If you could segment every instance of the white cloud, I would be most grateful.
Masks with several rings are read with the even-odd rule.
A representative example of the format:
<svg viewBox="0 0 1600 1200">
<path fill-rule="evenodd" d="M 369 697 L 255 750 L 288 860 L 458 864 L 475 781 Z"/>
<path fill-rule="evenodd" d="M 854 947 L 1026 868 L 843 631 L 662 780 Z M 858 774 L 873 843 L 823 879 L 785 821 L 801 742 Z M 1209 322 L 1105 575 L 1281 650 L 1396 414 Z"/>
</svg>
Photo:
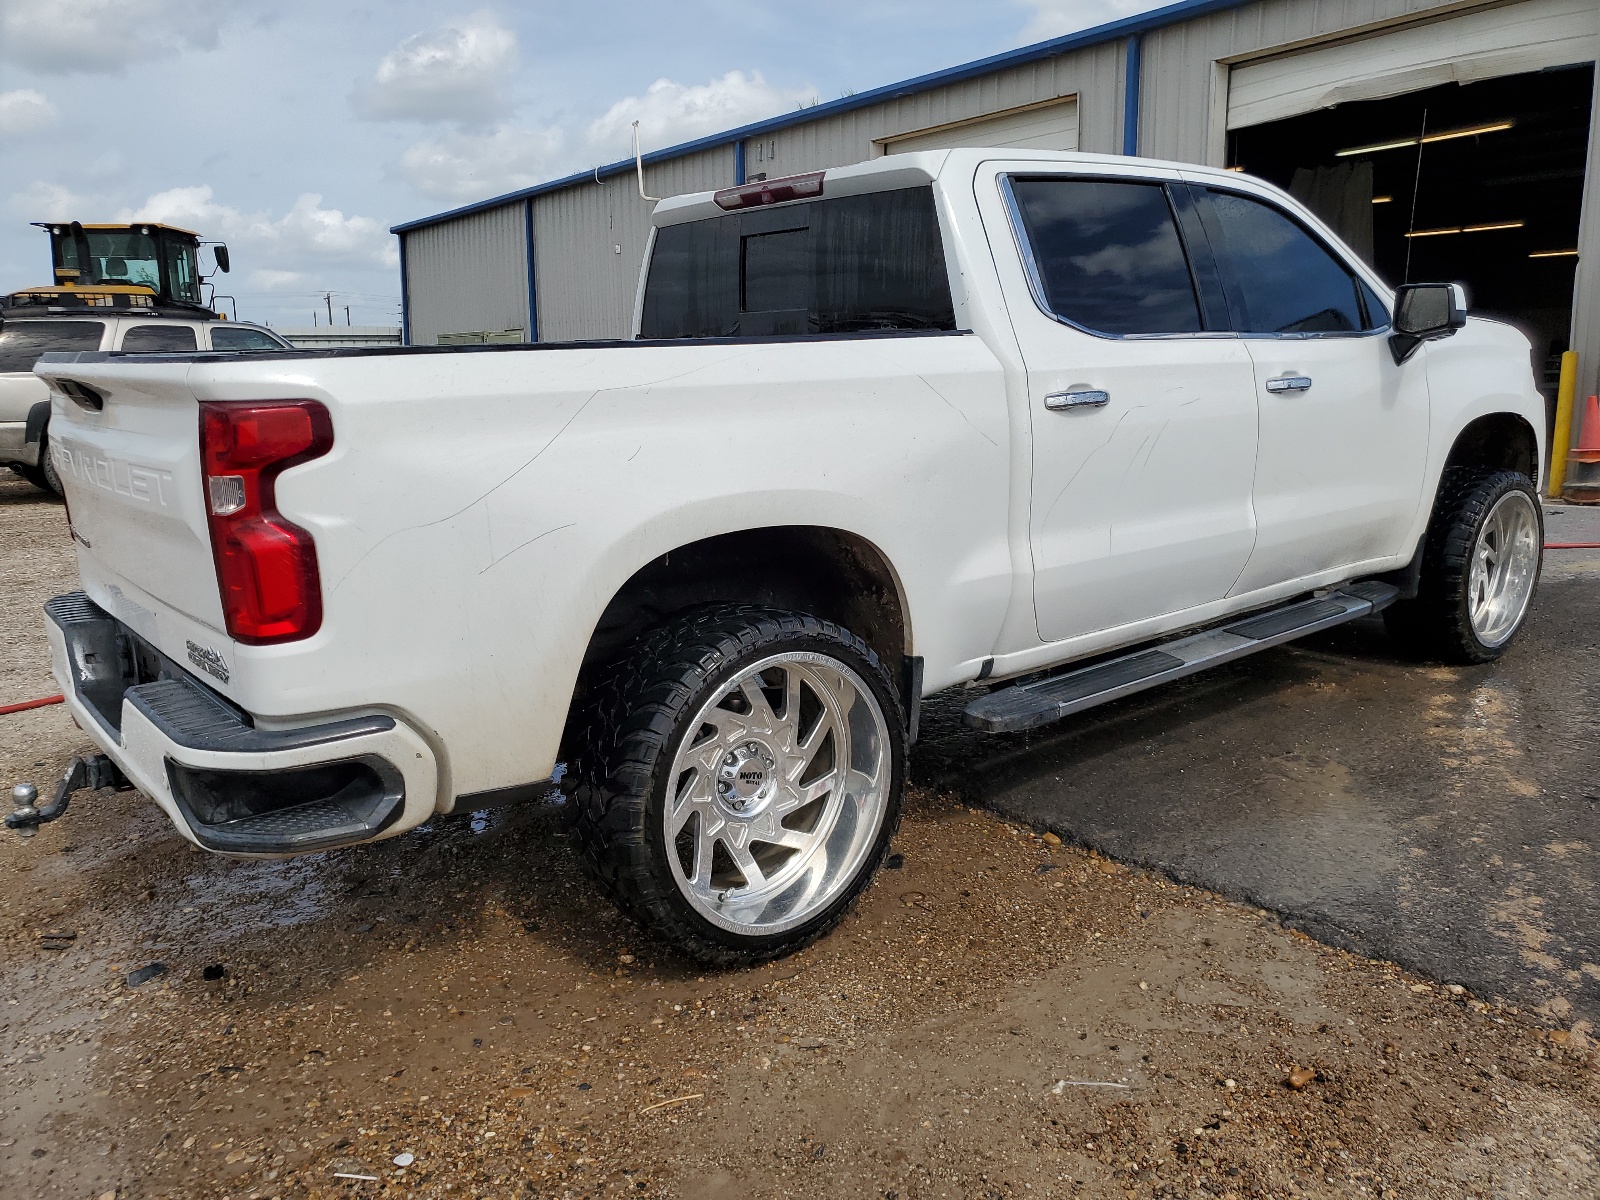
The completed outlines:
<svg viewBox="0 0 1600 1200">
<path fill-rule="evenodd" d="M 631 122 L 639 120 L 642 147 L 647 151 L 712 134 L 791 110 L 815 99 L 814 89 L 785 90 L 768 84 L 760 73 L 734 70 L 704 85 L 686 85 L 664 78 L 652 83 L 643 96 L 631 96 L 618 101 L 587 129 L 589 144 L 614 158 L 631 154 Z"/>
<path fill-rule="evenodd" d="M 304 277 L 301 272 L 267 269 L 252 271 L 249 280 L 250 284 L 265 291 L 274 291 L 287 287 L 301 281 Z"/>
<path fill-rule="evenodd" d="M 461 202 L 484 198 L 543 182 L 551 177 L 566 140 L 560 128 L 524 129 L 506 126 L 486 135 L 454 134 L 441 139 L 420 141 L 407 149 L 400 160 L 401 174 L 421 192 L 436 199 Z"/>
<path fill-rule="evenodd" d="M 44 94 L 34 89 L 19 89 L 12 91 L 0 93 L 0 141 L 23 136 L 47 128 L 57 120 L 57 110 Z"/>
<path fill-rule="evenodd" d="M 220 28 L 227 7 L 212 0 L 55 0 L 0 0 L 0 57 L 35 71 L 52 74 L 120 74 L 128 64 L 168 56 L 186 48 L 213 49 Z"/>
<path fill-rule="evenodd" d="M 468 202 L 539 184 L 595 161 L 613 161 L 631 154 L 632 121 L 639 120 L 643 148 L 648 151 L 719 132 L 792 109 L 814 97 L 813 89 L 784 90 L 768 84 L 759 72 L 734 71 L 703 85 L 686 85 L 664 78 L 651 85 L 644 94 L 619 100 L 588 126 L 582 143 L 572 143 L 560 127 L 526 128 L 506 124 L 484 134 L 461 132 L 419 141 L 403 152 L 398 172 L 423 194 L 443 201 Z"/>
<path fill-rule="evenodd" d="M 393 267 L 399 260 L 394 240 L 375 219 L 321 207 L 322 196 L 312 193 L 302 194 L 286 214 L 276 219 L 265 213 L 250 213 L 216 202 L 210 186 L 178 187 L 153 195 L 137 207 L 123 209 L 115 219 L 119 221 L 151 220 L 174 224 L 228 242 L 236 260 L 263 271 L 292 274 L 295 267 Z"/>
<path fill-rule="evenodd" d="M 29 221 L 54 221 L 83 219 L 83 200 L 65 187 L 42 181 L 38 181 L 13 194 L 9 201 L 11 209 Z"/>
<path fill-rule="evenodd" d="M 512 105 L 504 87 L 517 67 L 518 49 L 516 32 L 502 26 L 488 13 L 477 13 L 458 26 L 449 26 L 408 38 L 382 59 L 372 79 L 358 88 L 349 99 L 358 115 L 373 120 L 454 121 L 464 123 L 481 123 L 506 114 Z"/>
</svg>

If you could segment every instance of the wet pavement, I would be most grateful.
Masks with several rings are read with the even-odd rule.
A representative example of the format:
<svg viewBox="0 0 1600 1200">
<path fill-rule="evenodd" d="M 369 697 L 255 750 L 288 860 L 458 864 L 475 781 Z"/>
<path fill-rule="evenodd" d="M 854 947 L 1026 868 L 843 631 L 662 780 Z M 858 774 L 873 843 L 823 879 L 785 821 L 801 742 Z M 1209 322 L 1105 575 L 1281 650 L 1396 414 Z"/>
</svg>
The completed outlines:
<svg viewBox="0 0 1600 1200">
<path fill-rule="evenodd" d="M 1324 942 L 1401 964 L 1561 1019 L 1600 1019 L 1600 550 L 1551 551 L 1527 628 L 1500 663 L 1472 668 L 1429 666 L 1399 656 L 1377 619 L 1329 632 L 1103 708 L 1036 734 L 996 738 L 956 730 L 957 697 L 926 716 L 912 777 L 1104 853 L 1272 910 Z M 1600 510 L 1547 507 L 1550 541 L 1600 541 Z"/>
</svg>

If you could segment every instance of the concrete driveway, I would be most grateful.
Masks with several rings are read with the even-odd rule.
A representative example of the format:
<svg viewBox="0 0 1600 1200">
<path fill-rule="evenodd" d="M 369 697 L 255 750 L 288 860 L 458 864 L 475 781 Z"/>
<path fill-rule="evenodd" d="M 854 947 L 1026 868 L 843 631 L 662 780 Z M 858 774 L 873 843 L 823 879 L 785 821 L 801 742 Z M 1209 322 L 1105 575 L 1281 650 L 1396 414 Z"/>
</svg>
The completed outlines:
<svg viewBox="0 0 1600 1200">
<path fill-rule="evenodd" d="M 1447 668 L 1410 662 L 1394 651 L 1377 620 L 1331 632 L 1102 709 L 1036 734 L 995 738 L 959 730 L 959 697 L 933 707 L 914 760 L 913 777 L 1115 857 L 1274 911 L 1321 940 L 1524 1006 L 1555 1020 L 1600 1022 L 1600 855 L 1600 551 L 1550 551 L 1529 627 L 1501 663 L 1482 668 Z M 1600 541 L 1600 511 L 1548 507 L 1550 541 Z"/>
</svg>

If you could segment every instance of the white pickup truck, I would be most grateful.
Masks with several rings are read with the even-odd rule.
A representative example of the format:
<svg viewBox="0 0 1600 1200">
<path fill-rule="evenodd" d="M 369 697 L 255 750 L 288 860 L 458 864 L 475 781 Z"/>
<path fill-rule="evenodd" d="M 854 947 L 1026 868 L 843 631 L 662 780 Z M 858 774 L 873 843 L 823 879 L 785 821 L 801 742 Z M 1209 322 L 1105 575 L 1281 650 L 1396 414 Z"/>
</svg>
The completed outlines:
<svg viewBox="0 0 1600 1200">
<path fill-rule="evenodd" d="M 229 855 L 281 855 L 391 838 L 437 815 L 542 795 L 571 763 L 581 846 L 611 894 L 656 933 L 709 962 L 752 961 L 790 951 L 832 926 L 874 873 L 895 829 L 921 699 L 966 684 L 968 725 L 1021 730 L 1373 611 L 1420 651 L 1458 663 L 1494 659 L 1523 623 L 1541 563 L 1542 517 L 1535 490 L 1545 422 L 1525 337 L 1505 324 L 1468 317 L 1457 285 L 1388 286 L 1296 201 L 1249 176 L 1177 164 L 1090 155 L 966 149 L 911 155 L 660 202 L 635 314 L 636 340 L 612 343 L 48 358 L 36 369 L 52 386 L 52 454 L 65 484 L 83 589 L 46 606 L 54 667 L 76 720 L 109 758 L 76 783 L 127 776 L 197 845 Z"/>
</svg>

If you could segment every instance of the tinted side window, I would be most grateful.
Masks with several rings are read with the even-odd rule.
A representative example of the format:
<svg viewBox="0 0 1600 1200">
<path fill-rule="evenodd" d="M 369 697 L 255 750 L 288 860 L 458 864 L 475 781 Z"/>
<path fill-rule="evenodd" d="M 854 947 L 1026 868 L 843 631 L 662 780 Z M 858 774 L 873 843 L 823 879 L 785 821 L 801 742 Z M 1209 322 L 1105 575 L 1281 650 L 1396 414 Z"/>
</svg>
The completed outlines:
<svg viewBox="0 0 1600 1200">
<path fill-rule="evenodd" d="M 1355 280 L 1348 269 L 1295 220 L 1269 204 L 1235 193 L 1210 189 L 1209 233 L 1222 265 L 1235 329 L 1243 333 L 1332 333 L 1357 331 L 1364 328 Z"/>
<path fill-rule="evenodd" d="M 919 187 L 752 211 L 662 228 L 657 232 L 641 317 L 642 338 L 676 338 L 908 329 L 955 329 L 954 313 L 931 188 Z"/>
<path fill-rule="evenodd" d="M 1370 286 L 1358 278 L 1358 284 L 1365 303 L 1367 319 L 1366 327 L 1370 329 L 1382 329 L 1390 326 L 1391 318 L 1387 304 Z"/>
<path fill-rule="evenodd" d="M 1164 186 L 1154 183 L 1055 178 L 1013 180 L 1011 185 L 1051 312 L 1084 328 L 1107 334 L 1168 334 L 1200 331 L 1202 324 L 1190 270 Z"/>
<path fill-rule="evenodd" d="M 98 351 L 104 328 L 103 323 L 94 321 L 12 321 L 0 327 L 0 372 L 29 372 L 42 355 L 49 352 Z"/>
<path fill-rule="evenodd" d="M 191 326 L 152 324 L 133 327 L 124 334 L 121 349 L 126 352 L 153 353 L 195 351 L 197 347 L 195 331 Z"/>
<path fill-rule="evenodd" d="M 245 351 L 280 350 L 284 348 L 274 337 L 259 330 L 238 327 L 220 326 L 212 326 L 211 331 L 211 345 L 214 350 Z"/>
</svg>

